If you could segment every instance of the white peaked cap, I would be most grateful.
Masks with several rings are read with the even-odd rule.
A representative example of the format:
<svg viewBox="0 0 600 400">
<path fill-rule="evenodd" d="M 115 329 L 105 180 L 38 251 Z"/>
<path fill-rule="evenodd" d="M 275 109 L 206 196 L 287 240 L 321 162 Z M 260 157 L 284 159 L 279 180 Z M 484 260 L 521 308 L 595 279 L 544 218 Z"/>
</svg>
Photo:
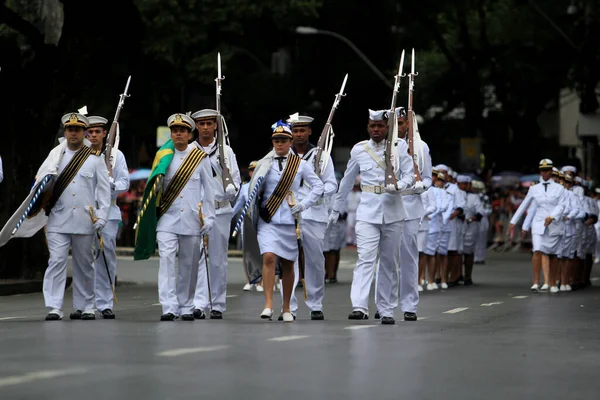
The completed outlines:
<svg viewBox="0 0 600 400">
<path fill-rule="evenodd" d="M 218 114 L 217 110 L 211 109 L 202 109 L 192 114 L 191 117 L 195 120 L 209 118 L 216 118 Z"/>
<path fill-rule="evenodd" d="M 192 131 L 194 128 L 195 124 L 191 117 L 183 113 L 178 113 L 172 115 L 168 118 L 167 123 L 169 127 L 176 126 L 181 126 L 189 129 Z"/>
<path fill-rule="evenodd" d="M 375 110 L 369 109 L 369 120 L 376 121 L 383 121 L 387 120 L 387 110 Z"/>
<path fill-rule="evenodd" d="M 98 126 L 103 126 L 107 124 L 108 122 L 108 120 L 107 119 L 100 116 L 88 116 L 89 123 L 89 127 Z"/>
<path fill-rule="evenodd" d="M 61 119 L 61 121 L 64 127 L 73 126 L 77 126 L 85 128 L 87 128 L 89 124 L 88 118 L 85 116 L 79 113 L 69 113 L 64 115 Z"/>
<path fill-rule="evenodd" d="M 467 183 L 471 182 L 471 178 L 469 176 L 465 175 L 458 175 L 456 178 L 457 182 L 460 183 Z"/>
<path fill-rule="evenodd" d="M 569 172 L 576 173 L 577 171 L 577 169 L 573 166 L 564 166 L 563 168 L 562 166 L 561 172 Z"/>
<path fill-rule="evenodd" d="M 295 113 L 290 115 L 290 116 L 286 121 L 287 123 L 293 125 L 291 126 L 295 126 L 310 125 L 313 121 L 315 119 L 309 116 L 302 116 L 298 114 L 300 113 Z"/>
<path fill-rule="evenodd" d="M 439 164 L 435 166 L 434 169 L 438 171 L 444 170 L 445 171 L 449 171 L 449 167 L 447 165 L 443 164 Z"/>
</svg>

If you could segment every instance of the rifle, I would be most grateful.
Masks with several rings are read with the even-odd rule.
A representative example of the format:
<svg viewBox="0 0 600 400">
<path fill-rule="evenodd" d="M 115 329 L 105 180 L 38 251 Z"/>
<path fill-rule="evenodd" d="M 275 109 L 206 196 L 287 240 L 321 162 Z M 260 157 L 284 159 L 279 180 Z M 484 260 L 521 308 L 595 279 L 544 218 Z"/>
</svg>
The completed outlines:
<svg viewBox="0 0 600 400">
<path fill-rule="evenodd" d="M 298 249 L 298 257 L 299 281 L 302 283 L 304 295 L 304 299 L 308 300 L 307 291 L 305 280 L 305 258 L 303 245 L 302 241 L 301 230 L 301 218 L 300 213 L 294 215 L 295 229 L 297 241 Z M 289 191 L 286 197 L 289 206 L 292 208 L 296 205 L 296 203 L 293 192 Z"/>
<path fill-rule="evenodd" d="M 322 131 L 318 142 L 314 159 L 314 169 L 316 174 L 320 177 L 325 170 L 328 162 L 333 142 L 334 134 L 331 123 L 335 112 L 340 103 L 341 97 L 345 96 L 344 91 L 348 76 L 348 74 L 346 74 L 339 92 L 335 95 L 335 99 L 326 123 Z M 321 159 L 324 151 L 326 155 L 321 168 Z"/>
<path fill-rule="evenodd" d="M 116 150 L 118 149 L 119 133 L 118 121 L 120 114 L 122 108 L 126 97 L 131 97 L 128 93 L 128 89 L 130 84 L 131 76 L 129 76 L 126 85 L 124 92 L 120 95 L 120 99 L 117 108 L 114 119 L 112 123 L 106 140 L 105 155 L 105 161 L 110 177 L 114 178 L 113 171 L 113 167 L 116 160 Z"/>
<path fill-rule="evenodd" d="M 386 167 L 385 174 L 385 185 L 393 185 L 397 190 L 397 179 L 394 172 L 394 164 L 392 161 L 392 149 L 397 145 L 398 129 L 397 116 L 396 118 L 395 109 L 398 91 L 399 91 L 402 74 L 405 53 L 403 49 L 402 53 L 398 73 L 395 77 L 395 80 L 390 110 L 388 113 L 388 130 L 386 138 L 386 146 L 384 154 Z"/>
<path fill-rule="evenodd" d="M 414 114 L 413 109 L 414 87 L 414 78 L 419 74 L 415 72 L 415 53 L 413 47 L 412 51 L 411 62 L 411 73 L 409 74 L 408 107 L 407 117 L 408 123 L 408 137 L 409 153 L 413 161 L 413 163 L 416 181 L 421 181 L 422 179 L 418 166 L 416 162 L 416 157 L 414 151 Z"/>
<path fill-rule="evenodd" d="M 216 100 L 217 122 L 217 132 L 216 143 L 218 147 L 218 161 L 222 169 L 223 187 L 225 191 L 229 184 L 235 186 L 226 162 L 227 159 L 225 151 L 226 140 L 227 134 L 224 127 L 224 119 L 221 113 L 221 81 L 226 78 L 221 73 L 221 60 L 220 53 L 218 53 L 218 75 L 216 79 Z"/>
</svg>

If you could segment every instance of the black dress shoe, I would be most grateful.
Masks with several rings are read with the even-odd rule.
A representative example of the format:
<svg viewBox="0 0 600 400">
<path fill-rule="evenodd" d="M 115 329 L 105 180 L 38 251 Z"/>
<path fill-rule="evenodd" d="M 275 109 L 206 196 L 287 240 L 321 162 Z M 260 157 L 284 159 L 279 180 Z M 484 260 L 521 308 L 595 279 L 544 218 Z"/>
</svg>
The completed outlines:
<svg viewBox="0 0 600 400">
<path fill-rule="evenodd" d="M 435 283 L 439 285 L 440 283 L 441 285 L 441 278 L 436 278 L 435 281 Z"/>
<path fill-rule="evenodd" d="M 82 318 L 82 311 L 80 310 L 76 310 L 75 312 L 71 313 L 69 317 L 70 317 L 71 320 L 81 320 Z"/>
<path fill-rule="evenodd" d="M 174 321 L 176 318 L 176 316 L 172 313 L 166 313 L 161 316 L 160 321 Z"/>
<path fill-rule="evenodd" d="M 46 317 L 45 318 L 46 321 L 54 321 L 61 320 L 62 318 L 59 314 L 53 313 L 48 313 Z"/>
<path fill-rule="evenodd" d="M 311 311 L 310 316 L 311 320 L 324 320 L 324 315 L 322 311 Z"/>
<path fill-rule="evenodd" d="M 223 315 L 221 311 L 212 310 L 210 313 L 210 319 L 223 319 Z"/>
<path fill-rule="evenodd" d="M 203 310 L 197 309 L 196 308 L 193 312 L 193 315 L 195 319 L 205 319 L 206 317 L 206 315 Z"/>
<path fill-rule="evenodd" d="M 465 279 L 464 282 L 464 286 L 468 286 L 473 285 L 473 283 L 472 279 L 468 278 L 469 279 Z"/>
<path fill-rule="evenodd" d="M 348 319 L 353 320 L 366 320 L 368 319 L 368 315 L 362 312 L 357 310 L 358 311 L 354 311 L 349 314 Z"/>
<path fill-rule="evenodd" d="M 81 315 L 81 319 L 84 320 L 95 320 L 95 313 L 91 312 L 93 313 L 82 313 Z"/>
<path fill-rule="evenodd" d="M 105 319 L 115 319 L 116 316 L 115 315 L 111 309 L 106 309 L 102 311 L 101 312 L 102 318 Z"/>
<path fill-rule="evenodd" d="M 378 320 L 378 319 L 382 318 L 381 317 L 379 313 L 379 311 L 377 311 L 374 317 L 374 319 Z"/>
<path fill-rule="evenodd" d="M 194 321 L 195 319 L 194 315 L 192 314 L 183 314 L 181 317 L 182 320 L 185 321 Z"/>
<path fill-rule="evenodd" d="M 329 279 L 329 283 L 332 284 L 332 283 L 336 283 L 338 282 L 337 278 L 334 277 L 334 278 Z"/>
<path fill-rule="evenodd" d="M 381 320 L 381 324 L 385 324 L 394 325 L 395 323 L 395 322 L 394 318 L 390 317 L 382 317 Z"/>
<path fill-rule="evenodd" d="M 417 321 L 417 317 L 416 313 L 410 312 L 405 312 L 404 315 L 404 321 Z"/>
<path fill-rule="evenodd" d="M 283 313 L 281 313 L 278 318 L 278 321 L 283 321 Z M 292 314 L 293 316 L 294 322 L 296 319 L 296 315 Z M 311 315 L 312 317 L 312 313 L 311 311 Z"/>
</svg>

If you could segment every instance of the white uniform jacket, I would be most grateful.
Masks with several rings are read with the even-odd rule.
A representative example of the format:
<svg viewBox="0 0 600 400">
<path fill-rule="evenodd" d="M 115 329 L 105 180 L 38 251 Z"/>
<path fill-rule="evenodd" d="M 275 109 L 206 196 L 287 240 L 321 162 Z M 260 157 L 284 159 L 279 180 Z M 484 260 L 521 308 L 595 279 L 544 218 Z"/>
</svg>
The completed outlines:
<svg viewBox="0 0 600 400">
<path fill-rule="evenodd" d="M 562 235 L 562 219 L 565 202 L 564 198 L 565 194 L 565 189 L 560 185 L 551 180 L 546 182 L 541 179 L 540 183 L 530 188 L 525 198 L 511 219 L 511 224 L 516 224 L 531 204 L 535 201 L 536 207 L 533 217 L 532 228 L 532 234 L 542 235 L 546 233 L 552 236 L 558 236 Z M 544 226 L 545 219 L 549 216 L 553 217 L 552 223 L 547 227 Z"/>
<path fill-rule="evenodd" d="M 200 149 L 206 152 L 209 157 L 212 171 L 211 172 L 212 179 L 209 182 L 214 198 L 214 205 L 217 215 L 232 212 L 231 202 L 235 199 L 237 192 L 234 195 L 230 196 L 226 194 L 223 187 L 222 174 L 222 169 L 218 161 L 218 147 L 215 140 L 209 145 L 205 147 L 198 144 L 198 142 L 194 142 Z M 229 146 L 225 145 L 225 150 L 227 153 L 227 160 L 229 171 L 235 186 L 239 191 L 241 184 L 241 178 L 235 154 Z"/>
</svg>

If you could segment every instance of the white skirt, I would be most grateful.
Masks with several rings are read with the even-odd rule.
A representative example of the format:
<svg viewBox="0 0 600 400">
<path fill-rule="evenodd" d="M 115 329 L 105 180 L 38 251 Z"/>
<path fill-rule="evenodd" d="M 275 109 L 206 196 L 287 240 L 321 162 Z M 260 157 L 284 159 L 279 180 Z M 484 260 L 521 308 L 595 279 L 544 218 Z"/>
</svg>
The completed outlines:
<svg viewBox="0 0 600 400">
<path fill-rule="evenodd" d="M 279 224 L 267 223 L 261 219 L 259 219 L 257 233 L 257 237 L 261 255 L 268 252 L 273 253 L 286 260 L 295 261 L 298 256 L 298 245 L 296 235 L 295 226 L 287 224 Z"/>
<path fill-rule="evenodd" d="M 419 230 L 417 234 L 417 244 L 419 253 L 425 252 L 426 248 L 427 248 L 428 232 L 427 230 Z"/>
<path fill-rule="evenodd" d="M 550 255 L 557 255 L 559 251 L 560 243 L 562 236 L 556 236 L 544 235 L 532 234 L 532 240 L 533 252 L 538 251 L 545 254 Z"/>
</svg>

